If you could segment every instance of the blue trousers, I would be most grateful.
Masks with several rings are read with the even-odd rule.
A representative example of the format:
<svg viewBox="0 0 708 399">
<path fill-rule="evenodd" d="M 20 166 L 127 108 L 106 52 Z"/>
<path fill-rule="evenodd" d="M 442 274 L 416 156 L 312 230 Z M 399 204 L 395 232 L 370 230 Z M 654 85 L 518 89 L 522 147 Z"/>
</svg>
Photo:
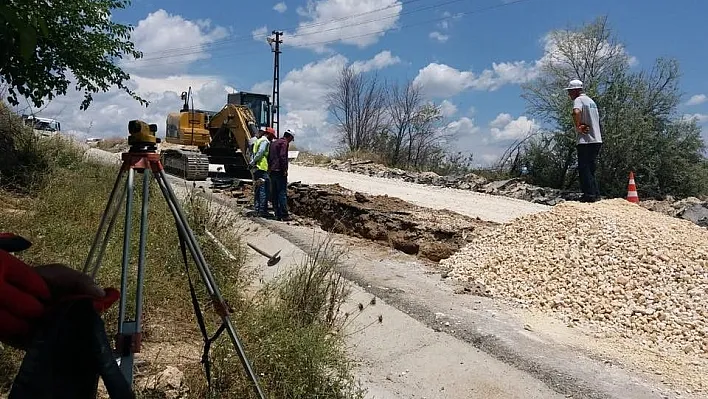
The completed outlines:
<svg viewBox="0 0 708 399">
<path fill-rule="evenodd" d="M 268 192 L 270 184 L 270 180 L 269 175 L 266 171 L 258 170 L 254 172 L 254 179 L 264 179 L 265 183 L 258 185 L 256 188 L 256 182 L 254 181 L 255 192 L 254 193 L 254 208 L 257 213 L 262 215 L 267 214 L 268 208 Z"/>
<path fill-rule="evenodd" d="M 272 171 L 270 174 L 272 185 L 272 200 L 276 218 L 281 218 L 288 217 L 287 198 L 287 177 L 283 172 L 277 171 Z"/>
</svg>

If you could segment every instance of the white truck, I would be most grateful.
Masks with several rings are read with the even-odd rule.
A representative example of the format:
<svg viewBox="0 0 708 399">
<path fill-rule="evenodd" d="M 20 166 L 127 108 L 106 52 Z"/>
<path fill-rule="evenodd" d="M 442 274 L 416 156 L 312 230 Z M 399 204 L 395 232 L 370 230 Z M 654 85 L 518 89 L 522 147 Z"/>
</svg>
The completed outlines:
<svg viewBox="0 0 708 399">
<path fill-rule="evenodd" d="M 48 118 L 39 117 L 28 115 L 22 115 L 24 122 L 27 126 L 32 126 L 36 134 L 43 136 L 51 136 L 55 135 L 61 131 L 61 126 L 60 122 L 54 119 Z"/>
</svg>

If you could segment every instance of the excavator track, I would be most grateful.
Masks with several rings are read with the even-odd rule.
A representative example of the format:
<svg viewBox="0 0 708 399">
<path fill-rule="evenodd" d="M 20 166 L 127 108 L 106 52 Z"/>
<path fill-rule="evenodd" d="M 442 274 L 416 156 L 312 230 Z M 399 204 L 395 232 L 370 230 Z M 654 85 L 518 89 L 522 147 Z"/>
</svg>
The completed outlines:
<svg viewBox="0 0 708 399">
<path fill-rule="evenodd" d="M 182 149 L 168 149 L 161 151 L 161 159 L 165 172 L 189 181 L 198 180 L 207 180 L 209 171 L 209 157 L 198 151 L 193 151 Z"/>
</svg>

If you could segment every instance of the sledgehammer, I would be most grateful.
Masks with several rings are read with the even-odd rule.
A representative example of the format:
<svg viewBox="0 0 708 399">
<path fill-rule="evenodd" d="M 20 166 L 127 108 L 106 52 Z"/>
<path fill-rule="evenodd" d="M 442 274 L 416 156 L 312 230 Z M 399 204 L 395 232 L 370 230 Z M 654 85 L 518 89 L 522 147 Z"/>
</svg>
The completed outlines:
<svg viewBox="0 0 708 399">
<path fill-rule="evenodd" d="M 279 255 L 279 253 L 282 251 L 278 250 L 275 254 L 271 255 L 270 255 L 266 252 L 258 248 L 252 244 L 251 243 L 247 243 L 248 246 L 254 250 L 268 259 L 267 265 L 272 266 L 278 263 L 281 259 Z"/>
</svg>

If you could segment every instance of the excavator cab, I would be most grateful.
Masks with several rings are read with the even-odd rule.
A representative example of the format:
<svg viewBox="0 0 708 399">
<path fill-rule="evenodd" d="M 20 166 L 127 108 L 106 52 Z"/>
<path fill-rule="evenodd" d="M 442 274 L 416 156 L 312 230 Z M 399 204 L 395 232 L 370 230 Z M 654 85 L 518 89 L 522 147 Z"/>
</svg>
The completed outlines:
<svg viewBox="0 0 708 399">
<path fill-rule="evenodd" d="M 254 116 L 258 127 L 272 127 L 272 107 L 269 96 L 264 94 L 245 92 L 228 93 L 227 102 L 228 104 L 239 105 L 245 105 L 250 109 Z"/>
</svg>

